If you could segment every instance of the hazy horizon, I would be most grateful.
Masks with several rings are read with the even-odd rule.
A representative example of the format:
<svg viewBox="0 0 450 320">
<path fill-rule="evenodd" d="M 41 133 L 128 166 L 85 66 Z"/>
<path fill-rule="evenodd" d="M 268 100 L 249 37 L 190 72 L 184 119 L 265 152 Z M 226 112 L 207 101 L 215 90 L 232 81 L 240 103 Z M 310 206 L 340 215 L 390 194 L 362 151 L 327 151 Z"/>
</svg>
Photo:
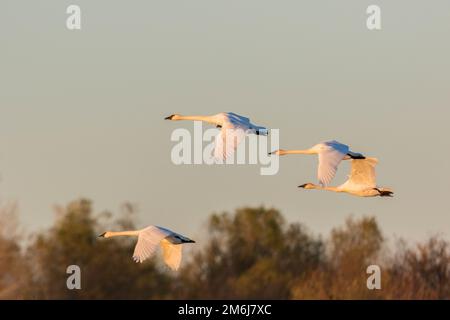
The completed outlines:
<svg viewBox="0 0 450 320">
<path fill-rule="evenodd" d="M 450 44 L 447 40 L 450 27 L 450 3 L 442 1 L 430 5 L 420 1 L 349 1 L 345 3 L 318 1 L 313 3 L 260 1 L 145 1 L 114 3 L 103 1 L 48 1 L 36 3 L 8 0 L 0 14 L 0 36 L 4 44 L 0 59 L 2 70 L 0 78 L 0 203 L 17 200 L 21 220 L 27 229 L 33 231 L 50 226 L 54 217 L 52 207 L 82 197 L 92 200 L 96 212 L 106 210 L 117 212 L 122 203 L 129 201 L 139 207 L 139 225 L 156 224 L 187 234 L 197 234 L 211 212 L 230 211 L 238 207 L 264 205 L 279 209 L 288 220 L 305 223 L 312 231 L 326 234 L 332 227 L 343 224 L 348 216 L 375 215 L 386 237 L 398 236 L 418 240 L 437 233 L 450 239 L 450 219 L 447 200 L 450 150 L 447 146 L 450 93 Z M 316 181 L 316 156 L 293 156 L 281 158 L 279 175 L 261 177 L 258 166 L 175 166 L 170 159 L 172 131 L 176 128 L 194 129 L 192 122 L 164 122 L 164 117 L 173 113 L 209 115 L 228 110 L 249 117 L 256 123 L 280 130 L 280 148 L 308 148 L 321 141 L 334 139 L 350 145 L 353 150 L 379 158 L 377 184 L 394 188 L 395 198 L 362 198 L 325 192 L 298 190 L 298 184 Z M 370 31 L 365 27 L 366 9 L 369 4 L 378 4 L 382 10 L 382 31 Z M 78 4 L 82 11 L 82 31 L 66 30 L 66 9 L 69 4 Z M 332 185 L 341 184 L 348 173 L 348 163 L 343 163 Z"/>
</svg>

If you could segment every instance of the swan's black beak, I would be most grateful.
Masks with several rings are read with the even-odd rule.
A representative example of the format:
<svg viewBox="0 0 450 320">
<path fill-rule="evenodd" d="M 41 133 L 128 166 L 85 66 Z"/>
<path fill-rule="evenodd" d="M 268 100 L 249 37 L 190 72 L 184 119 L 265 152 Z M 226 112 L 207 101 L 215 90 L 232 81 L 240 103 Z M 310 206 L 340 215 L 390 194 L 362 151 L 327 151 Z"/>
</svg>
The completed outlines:
<svg viewBox="0 0 450 320">
<path fill-rule="evenodd" d="M 303 184 L 299 186 L 297 187 L 299 188 L 305 188 L 307 184 Z"/>
<path fill-rule="evenodd" d="M 188 243 L 195 243 L 197 242 L 193 240 L 189 240 Z"/>
<path fill-rule="evenodd" d="M 173 115 L 171 115 L 167 117 L 166 116 L 165 120 L 173 120 L 171 119 L 175 116 Z"/>
<path fill-rule="evenodd" d="M 106 232 L 103 233 L 98 236 L 100 238 L 104 238 L 106 233 Z"/>
</svg>

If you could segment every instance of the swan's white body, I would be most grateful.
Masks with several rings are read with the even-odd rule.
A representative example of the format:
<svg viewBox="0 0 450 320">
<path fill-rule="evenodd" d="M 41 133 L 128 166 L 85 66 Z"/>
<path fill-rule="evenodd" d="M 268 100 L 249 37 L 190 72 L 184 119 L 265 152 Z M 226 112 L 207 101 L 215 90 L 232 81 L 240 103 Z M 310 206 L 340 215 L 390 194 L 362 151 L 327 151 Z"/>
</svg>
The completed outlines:
<svg viewBox="0 0 450 320">
<path fill-rule="evenodd" d="M 317 144 L 310 149 L 302 150 L 282 150 L 282 149 L 272 152 L 271 154 L 281 155 L 292 154 L 317 154 L 319 162 L 318 166 L 317 175 L 319 182 L 322 186 L 327 186 L 332 180 L 336 174 L 338 166 L 342 160 L 355 159 L 364 159 L 364 155 L 350 151 L 349 146 L 334 140 L 332 141 L 328 141 Z"/>
<path fill-rule="evenodd" d="M 319 186 L 309 183 L 299 186 L 299 187 L 307 189 L 316 189 L 337 192 L 343 192 L 362 197 L 372 197 L 379 196 L 386 197 L 384 196 L 392 197 L 393 193 L 392 189 L 376 187 L 376 178 L 375 167 L 378 162 L 378 160 L 374 158 L 367 158 L 365 159 L 354 159 L 351 163 L 351 173 L 347 181 L 342 185 L 335 187 L 327 187 Z"/>
<path fill-rule="evenodd" d="M 202 121 L 216 126 L 217 127 L 221 128 L 221 132 L 216 136 L 215 140 L 214 157 L 218 160 L 224 160 L 235 152 L 240 142 L 244 139 L 247 134 L 267 135 L 269 130 L 264 127 L 258 126 L 251 123 L 249 118 L 241 116 L 231 112 L 224 112 L 210 116 L 184 116 L 175 114 L 165 118 L 167 120 L 178 121 L 183 120 Z"/>
<path fill-rule="evenodd" d="M 158 246 L 161 245 L 163 252 L 163 257 L 166 264 L 173 270 L 177 271 L 181 263 L 182 253 L 182 244 L 187 243 L 196 243 L 194 241 L 170 230 L 156 226 L 149 226 L 141 230 L 116 232 L 108 231 L 99 236 L 106 238 L 121 236 L 136 236 L 138 239 L 133 256 L 134 261 L 141 263 L 151 257 L 155 253 Z"/>
</svg>

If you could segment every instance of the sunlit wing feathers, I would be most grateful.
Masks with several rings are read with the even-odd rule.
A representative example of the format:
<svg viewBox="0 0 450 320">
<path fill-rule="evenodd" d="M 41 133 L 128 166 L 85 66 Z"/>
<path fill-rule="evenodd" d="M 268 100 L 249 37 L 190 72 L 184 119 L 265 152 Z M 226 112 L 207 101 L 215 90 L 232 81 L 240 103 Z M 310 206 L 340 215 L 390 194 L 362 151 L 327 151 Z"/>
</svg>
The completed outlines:
<svg viewBox="0 0 450 320">
<path fill-rule="evenodd" d="M 159 245 L 162 240 L 171 234 L 168 230 L 154 226 L 149 226 L 141 231 L 139 234 L 137 243 L 134 251 L 133 258 L 135 262 L 139 262 L 141 263 L 152 256 L 155 252 Z"/>
<path fill-rule="evenodd" d="M 220 132 L 215 139 L 214 158 L 218 160 L 224 160 L 234 154 L 235 151 L 240 143 L 245 139 L 247 132 L 244 128 L 236 128 L 222 127 Z"/>
<path fill-rule="evenodd" d="M 318 155 L 319 159 L 318 174 L 318 179 L 320 183 L 324 186 L 328 185 L 334 177 L 336 173 L 338 165 L 344 158 L 349 151 L 349 147 L 336 141 L 329 141 L 321 144 L 321 147 Z"/>
<path fill-rule="evenodd" d="M 238 146 L 245 138 L 247 134 L 254 133 L 263 135 L 267 135 L 268 131 L 266 128 L 254 125 L 251 123 L 249 118 L 241 116 L 231 112 L 227 113 L 222 113 L 215 116 L 216 118 L 221 119 L 220 124 L 222 128 L 220 133 L 216 136 L 215 141 L 214 158 L 217 160 L 224 160 L 231 156 L 236 150 Z"/>
<path fill-rule="evenodd" d="M 171 269 L 175 271 L 178 270 L 181 262 L 182 256 L 182 245 L 180 244 L 173 244 L 166 240 L 161 241 L 161 243 L 163 251 L 163 257 L 165 262 Z"/>
<path fill-rule="evenodd" d="M 349 177 L 347 186 L 357 188 L 357 187 L 374 188 L 376 187 L 376 176 L 375 167 L 378 162 L 378 160 L 374 158 L 367 158 L 360 160 L 352 160 L 351 165 L 351 172 Z"/>
</svg>

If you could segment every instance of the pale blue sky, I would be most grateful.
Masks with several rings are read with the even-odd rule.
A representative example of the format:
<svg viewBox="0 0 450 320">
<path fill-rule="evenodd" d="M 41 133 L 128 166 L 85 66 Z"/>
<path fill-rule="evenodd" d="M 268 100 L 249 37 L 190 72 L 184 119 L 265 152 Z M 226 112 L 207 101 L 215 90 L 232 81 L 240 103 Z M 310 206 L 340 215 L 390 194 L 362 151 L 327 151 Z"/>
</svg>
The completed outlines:
<svg viewBox="0 0 450 320">
<path fill-rule="evenodd" d="M 30 231 L 48 227 L 55 217 L 51 207 L 83 196 L 93 200 L 97 211 L 108 209 L 117 212 L 121 203 L 128 201 L 138 204 L 140 225 L 159 224 L 187 234 L 198 234 L 211 211 L 231 210 L 239 206 L 264 204 L 279 208 L 290 221 L 303 221 L 312 231 L 324 233 L 343 222 L 348 215 L 375 215 L 387 236 L 395 235 L 418 240 L 435 233 L 450 237 L 449 187 L 450 151 L 447 143 L 450 95 L 450 1 L 434 1 L 432 5 L 424 1 L 264 1 L 260 0 L 122 1 L 41 1 L 3 0 L 0 15 L 0 87 L 0 200 L 18 200 L 21 220 Z M 167 123 L 162 117 L 173 113 L 212 114 L 229 110 L 250 117 L 257 123 L 281 130 L 281 146 L 287 148 L 307 148 L 325 139 L 335 139 L 350 144 L 354 150 L 379 158 L 378 184 L 393 187 L 397 193 L 393 199 L 363 199 L 340 194 L 300 191 L 295 186 L 315 179 L 316 158 L 304 156 L 281 158 L 281 172 L 275 176 L 259 176 L 259 167 L 175 166 L 170 161 L 171 131 L 178 126 L 192 130 L 192 123 Z M 381 5 L 383 31 L 371 32 L 365 28 L 366 9 L 369 4 Z M 82 31 L 68 31 L 65 26 L 66 6 L 77 3 L 82 8 Z M 348 164 L 343 164 L 335 183 L 340 183 L 347 173 Z"/>
</svg>

